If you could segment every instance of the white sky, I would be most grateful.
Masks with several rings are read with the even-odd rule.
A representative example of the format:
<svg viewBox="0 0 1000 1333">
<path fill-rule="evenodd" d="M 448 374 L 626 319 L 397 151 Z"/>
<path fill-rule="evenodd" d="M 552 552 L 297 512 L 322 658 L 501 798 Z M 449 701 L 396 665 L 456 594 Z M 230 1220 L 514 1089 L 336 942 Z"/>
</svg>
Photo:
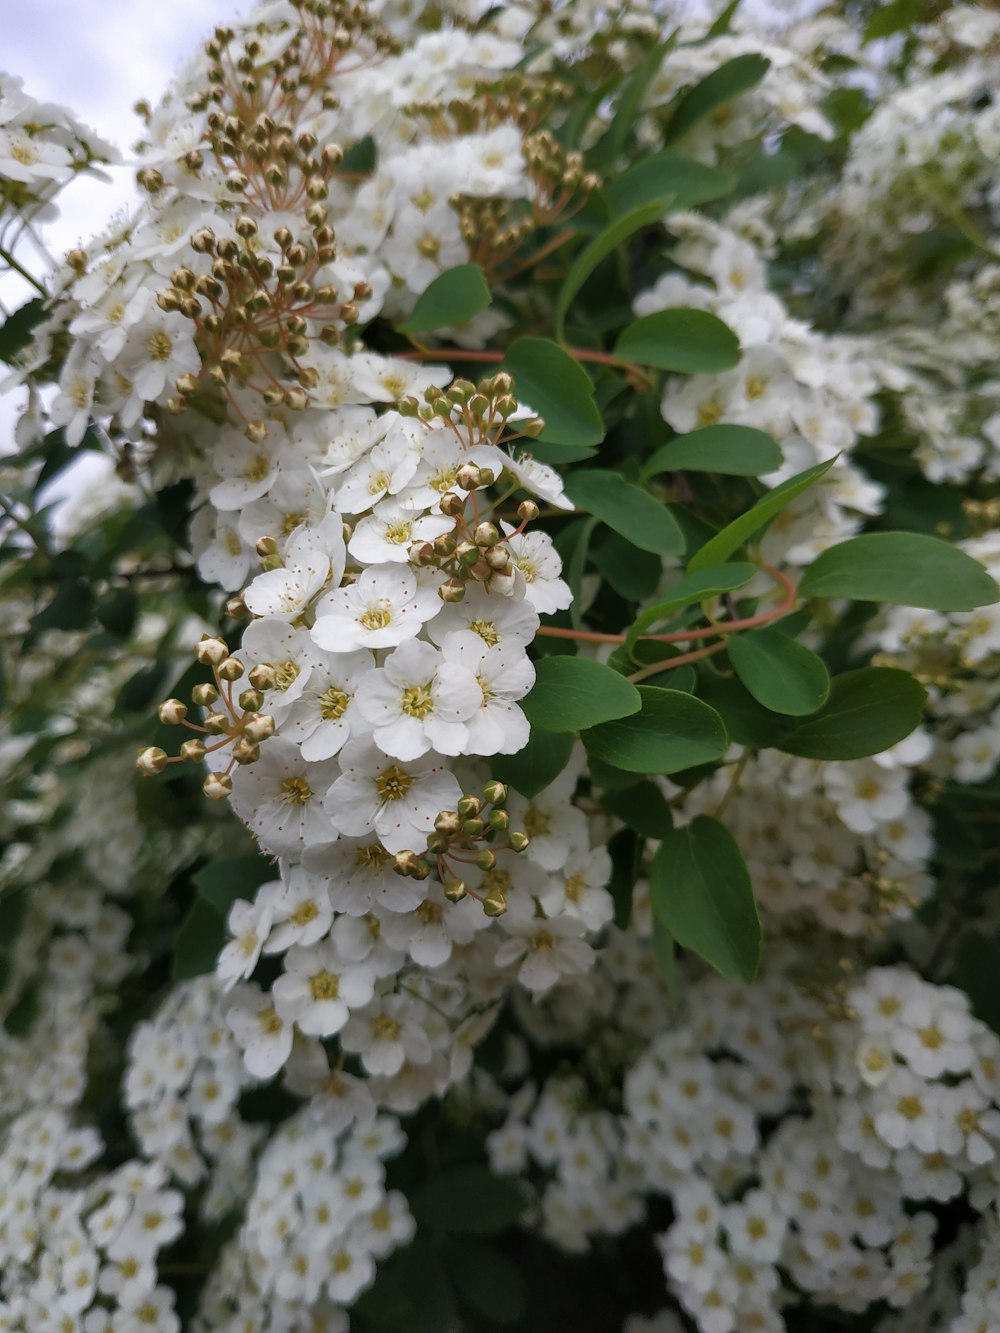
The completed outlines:
<svg viewBox="0 0 1000 1333">
<path fill-rule="evenodd" d="M 142 97 L 154 104 L 165 90 L 173 73 L 198 47 L 218 21 L 229 21 L 246 8 L 242 0 L 0 0 L 3 29 L 0 68 L 23 79 L 26 91 L 35 98 L 68 106 L 83 121 L 127 155 L 143 127 L 131 108 Z M 79 177 L 59 195 L 60 218 L 43 229 L 43 239 L 56 257 L 100 231 L 114 211 L 136 200 L 132 170 L 125 166 L 113 170 L 110 184 Z M 0 396 L 0 455 L 11 450 L 14 415 L 22 393 Z M 0 280 L 0 299 L 11 309 L 33 294 L 14 274 Z M 42 275 L 45 263 L 28 248 L 18 256 L 30 268 Z"/>
</svg>

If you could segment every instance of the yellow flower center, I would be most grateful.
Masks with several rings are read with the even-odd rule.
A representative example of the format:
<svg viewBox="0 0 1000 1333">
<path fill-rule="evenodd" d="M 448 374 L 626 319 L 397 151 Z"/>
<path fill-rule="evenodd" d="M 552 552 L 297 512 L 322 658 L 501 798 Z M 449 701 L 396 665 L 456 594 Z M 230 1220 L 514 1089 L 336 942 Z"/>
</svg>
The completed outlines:
<svg viewBox="0 0 1000 1333">
<path fill-rule="evenodd" d="M 419 720 L 423 719 L 434 710 L 434 702 L 431 687 L 433 683 L 429 681 L 422 685 L 407 687 L 403 692 L 401 708 L 404 713 Z"/>
<path fill-rule="evenodd" d="M 412 785 L 412 778 L 408 773 L 397 766 L 393 765 L 377 776 L 375 784 L 377 792 L 383 801 L 394 801 L 404 798 Z"/>
<path fill-rule="evenodd" d="M 289 804 L 304 805 L 311 800 L 313 793 L 306 779 L 300 776 L 295 776 L 283 779 L 281 783 L 282 801 Z"/>
<path fill-rule="evenodd" d="M 335 686 L 331 686 L 318 697 L 321 715 L 324 720 L 337 720 L 342 716 L 350 701 L 350 697 L 342 690 Z"/>
<path fill-rule="evenodd" d="M 336 999 L 339 992 L 339 977 L 325 970 L 310 977 L 310 989 L 313 999 L 317 1001 L 324 1001 Z"/>
</svg>

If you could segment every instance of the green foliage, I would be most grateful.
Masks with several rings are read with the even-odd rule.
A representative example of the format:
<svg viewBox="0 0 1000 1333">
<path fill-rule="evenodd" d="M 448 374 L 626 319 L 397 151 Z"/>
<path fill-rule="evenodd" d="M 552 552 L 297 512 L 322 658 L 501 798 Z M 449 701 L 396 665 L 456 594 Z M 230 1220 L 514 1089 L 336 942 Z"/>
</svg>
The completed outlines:
<svg viewBox="0 0 1000 1333">
<path fill-rule="evenodd" d="M 585 658 L 564 656 L 542 658 L 536 665 L 536 683 L 521 704 L 532 727 L 551 732 L 574 732 L 638 712 L 642 701 L 637 688 L 610 668 Z"/>
<path fill-rule="evenodd" d="M 491 762 L 493 775 L 528 798 L 533 798 L 552 783 L 564 769 L 569 761 L 573 746 L 573 731 L 559 732 L 546 731 L 538 727 L 532 727 L 527 745 L 515 754 L 496 756 Z"/>
<path fill-rule="evenodd" d="M 533 337 L 522 337 L 515 340 L 504 355 L 503 368 L 514 377 L 519 397 L 544 419 L 546 428 L 539 439 L 550 444 L 588 447 L 596 444 L 603 438 L 604 426 L 593 396 L 593 385 L 587 373 L 571 355 L 551 340 Z"/>
<path fill-rule="evenodd" d="M 595 469 L 575 471 L 567 480 L 567 494 L 577 507 L 597 517 L 639 549 L 660 554 L 680 554 L 684 549 L 684 537 L 668 509 L 645 490 L 627 481 L 618 473 Z"/>
<path fill-rule="evenodd" d="M 745 54 L 735 58 L 716 69 L 683 95 L 675 108 L 667 130 L 668 142 L 677 142 L 707 117 L 733 99 L 756 86 L 770 69 L 770 62 L 766 57 L 756 54 Z"/>
<path fill-rule="evenodd" d="M 747 541 L 756 535 L 765 527 L 785 508 L 824 476 L 832 466 L 835 458 L 807 469 L 787 480 L 768 492 L 749 510 L 732 521 L 702 546 L 688 563 L 688 572 L 692 573 L 711 565 L 724 562 Z"/>
<path fill-rule="evenodd" d="M 724 196 L 736 186 L 733 174 L 666 150 L 640 159 L 606 184 L 604 196 L 614 216 L 620 215 L 647 204 L 657 203 L 673 211 L 686 210 Z"/>
<path fill-rule="evenodd" d="M 464 324 L 492 303 L 492 297 L 482 268 L 477 263 L 467 263 L 447 270 L 434 279 L 417 300 L 410 316 L 400 328 L 401 332 L 411 334 Z"/>
<path fill-rule="evenodd" d="M 615 355 L 626 361 L 662 370 L 689 373 L 706 373 L 722 371 L 737 364 L 740 354 L 739 342 L 734 333 L 716 316 L 698 309 L 679 307 L 663 310 L 636 320 L 622 331 L 615 345 Z"/>
<path fill-rule="evenodd" d="M 684 607 L 713 598 L 721 593 L 733 591 L 749 582 L 757 572 L 756 567 L 746 562 L 734 562 L 715 566 L 703 567 L 683 578 L 665 598 L 640 613 L 629 630 L 625 646 L 627 650 L 632 650 L 638 637 L 663 622 L 671 620 Z"/>
<path fill-rule="evenodd" d="M 654 914 L 682 947 L 693 950 L 724 975 L 746 982 L 753 981 L 759 966 L 762 943 L 761 928 L 749 875 L 737 844 L 723 824 L 711 816 L 699 815 L 688 826 L 668 832 L 652 861 L 650 881 Z"/>
<path fill-rule="evenodd" d="M 669 774 L 719 759 L 729 743 L 722 719 L 712 707 L 688 693 L 641 684 L 637 689 L 641 700 L 640 711 L 592 727 L 584 732 L 583 739 L 589 754 L 628 772 Z"/>
<path fill-rule="evenodd" d="M 796 716 L 815 712 L 826 700 L 830 692 L 830 677 L 823 660 L 808 648 L 774 628 L 763 628 L 729 636 L 727 643 L 729 659 L 738 678 L 757 701 L 774 712 Z"/>
<path fill-rule="evenodd" d="M 773 740 L 780 750 L 802 757 L 823 760 L 844 760 L 864 758 L 887 749 L 909 735 L 922 721 L 927 692 L 910 674 L 894 668 L 870 667 L 841 674 L 832 679 L 828 701 L 819 709 Z"/>
<path fill-rule="evenodd" d="M 490 1235 L 501 1231 L 514 1224 L 523 1213 L 529 1202 L 524 1186 L 516 1179 L 495 1175 L 485 1166 L 466 1165 L 452 1167 L 436 1173 L 421 1185 L 411 1197 L 411 1208 L 419 1228 L 458 1234 Z"/>
<path fill-rule="evenodd" d="M 804 596 L 850 599 L 889 603 L 945 611 L 966 611 L 1000 601 L 1000 589 L 979 562 L 959 549 L 932 536 L 917 533 L 885 532 L 861 535 L 827 549 L 813 563 L 800 581 L 799 592 Z"/>
<path fill-rule="evenodd" d="M 783 460 L 781 451 L 768 434 L 752 427 L 730 424 L 718 424 L 693 431 L 661 447 L 643 464 L 643 475 L 649 477 L 661 472 L 684 470 L 746 476 L 756 476 L 772 471 L 781 465 Z"/>
<path fill-rule="evenodd" d="M 664 204 L 658 200 L 651 203 L 643 204 L 618 217 L 603 231 L 583 248 L 570 265 L 557 297 L 554 313 L 555 331 L 560 342 L 564 339 L 566 316 L 574 299 L 599 264 L 638 232 L 661 219 L 664 211 Z M 535 405 L 530 396 L 528 401 Z"/>
</svg>

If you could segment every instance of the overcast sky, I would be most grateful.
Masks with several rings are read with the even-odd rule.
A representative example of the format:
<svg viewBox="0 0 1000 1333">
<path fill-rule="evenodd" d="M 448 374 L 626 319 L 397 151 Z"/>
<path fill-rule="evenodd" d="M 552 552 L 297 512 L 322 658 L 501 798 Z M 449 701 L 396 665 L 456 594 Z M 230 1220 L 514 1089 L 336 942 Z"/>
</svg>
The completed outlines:
<svg viewBox="0 0 1000 1333">
<path fill-rule="evenodd" d="M 4 34 L 0 60 L 7 71 L 22 77 L 31 96 L 64 104 L 126 154 L 142 129 L 131 108 L 138 99 L 158 100 L 178 66 L 200 45 L 217 21 L 231 18 L 246 7 L 238 0 L 2 0 Z M 116 207 L 133 198 L 130 170 L 118 170 L 113 187 L 78 180 L 61 195 L 61 220 L 47 232 L 51 248 L 60 253 L 99 230 Z"/>
</svg>

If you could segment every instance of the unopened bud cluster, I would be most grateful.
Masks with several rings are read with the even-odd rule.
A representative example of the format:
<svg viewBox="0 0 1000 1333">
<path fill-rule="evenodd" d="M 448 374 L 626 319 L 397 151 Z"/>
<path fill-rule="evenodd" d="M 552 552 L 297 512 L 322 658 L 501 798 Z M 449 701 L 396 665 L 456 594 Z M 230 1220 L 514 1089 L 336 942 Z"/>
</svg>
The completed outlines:
<svg viewBox="0 0 1000 1333">
<path fill-rule="evenodd" d="M 232 793 L 232 772 L 235 766 L 254 764 L 260 757 L 260 744 L 275 733 L 274 717 L 260 711 L 265 700 L 261 687 L 266 678 L 258 666 L 248 674 L 248 687 L 241 690 L 234 705 L 232 686 L 248 673 L 243 662 L 231 654 L 224 639 L 205 635 L 196 646 L 194 652 L 197 662 L 212 669 L 214 682 L 201 682 L 192 689 L 191 703 L 205 712 L 200 724 L 189 721 L 188 706 L 179 698 L 169 698 L 159 705 L 158 714 L 161 724 L 180 725 L 200 733 L 182 743 L 176 756 L 172 758 L 160 747 L 147 747 L 140 752 L 136 762 L 137 769 L 143 776 L 154 776 L 164 771 L 168 764 L 178 762 L 202 763 L 210 753 L 224 749 L 230 753 L 227 769 L 210 771 L 203 784 L 203 793 L 211 799 L 224 799 Z"/>
</svg>

